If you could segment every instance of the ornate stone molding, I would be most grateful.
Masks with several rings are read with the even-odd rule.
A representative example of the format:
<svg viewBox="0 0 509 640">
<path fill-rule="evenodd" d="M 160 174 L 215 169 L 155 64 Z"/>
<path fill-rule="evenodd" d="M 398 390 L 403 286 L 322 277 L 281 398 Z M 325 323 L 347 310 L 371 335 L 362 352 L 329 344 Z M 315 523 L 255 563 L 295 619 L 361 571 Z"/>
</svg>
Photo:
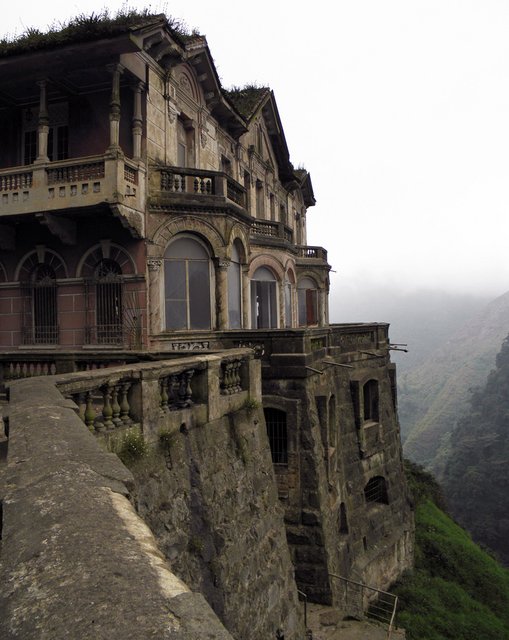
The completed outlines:
<svg viewBox="0 0 509 640">
<path fill-rule="evenodd" d="M 148 258 L 147 260 L 147 264 L 149 271 L 159 271 L 161 267 L 163 262 L 163 258 Z"/>
<path fill-rule="evenodd" d="M 174 351 L 198 351 L 205 350 L 209 349 L 209 341 L 198 341 L 194 342 L 171 342 L 171 349 Z"/>
</svg>

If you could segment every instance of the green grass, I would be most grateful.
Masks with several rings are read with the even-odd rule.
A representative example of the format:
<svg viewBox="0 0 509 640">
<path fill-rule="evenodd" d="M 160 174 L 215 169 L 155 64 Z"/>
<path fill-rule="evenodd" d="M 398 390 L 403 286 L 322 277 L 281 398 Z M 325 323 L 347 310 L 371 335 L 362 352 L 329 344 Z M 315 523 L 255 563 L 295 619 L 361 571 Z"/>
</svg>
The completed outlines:
<svg viewBox="0 0 509 640">
<path fill-rule="evenodd" d="M 429 484 L 421 469 L 417 480 L 410 469 L 410 484 L 418 487 L 416 514 L 416 554 L 414 571 L 408 574 L 392 589 L 399 597 L 398 625 L 407 629 L 407 640 L 509 640 L 509 572 L 471 540 L 470 536 L 433 502 L 432 496 L 436 498 L 436 483 Z"/>
</svg>

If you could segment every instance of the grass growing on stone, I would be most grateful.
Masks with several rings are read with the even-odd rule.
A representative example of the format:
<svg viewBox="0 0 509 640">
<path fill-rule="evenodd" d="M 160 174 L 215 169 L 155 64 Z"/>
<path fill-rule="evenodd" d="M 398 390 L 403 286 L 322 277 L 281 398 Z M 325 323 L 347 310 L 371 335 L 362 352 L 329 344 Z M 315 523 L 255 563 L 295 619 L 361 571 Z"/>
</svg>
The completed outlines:
<svg viewBox="0 0 509 640">
<path fill-rule="evenodd" d="M 407 629 L 407 640 L 509 640 L 509 571 L 501 566 L 496 560 L 473 542 L 468 533 L 459 526 L 435 504 L 436 484 L 431 481 L 427 488 L 426 474 L 419 470 L 420 479 L 411 474 L 410 484 L 418 486 L 416 510 L 416 559 L 414 571 L 408 574 L 392 589 L 399 597 L 398 625 Z"/>
<path fill-rule="evenodd" d="M 119 438 L 112 441 L 112 449 L 127 467 L 131 465 L 136 461 L 148 455 L 149 447 L 140 428 L 131 428 L 122 433 Z"/>
</svg>

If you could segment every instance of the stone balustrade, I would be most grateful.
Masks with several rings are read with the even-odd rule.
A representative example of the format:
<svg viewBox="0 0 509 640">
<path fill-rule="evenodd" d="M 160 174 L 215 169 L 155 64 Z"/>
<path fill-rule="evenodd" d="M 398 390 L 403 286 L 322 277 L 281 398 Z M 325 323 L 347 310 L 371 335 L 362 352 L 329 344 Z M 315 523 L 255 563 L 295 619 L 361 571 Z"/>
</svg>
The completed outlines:
<svg viewBox="0 0 509 640">
<path fill-rule="evenodd" d="M 142 211 L 144 191 L 140 187 L 142 183 L 139 177 L 141 166 L 126 158 L 115 158 L 105 155 L 35 164 L 29 168 L 15 169 L 11 168 L 0 170 L 0 216 L 39 212 L 49 213 L 56 210 L 93 205 L 106 201 L 126 204 L 131 208 Z"/>
<path fill-rule="evenodd" d="M 161 430 L 178 428 L 184 421 L 199 422 L 214 419 L 231 411 L 240 409 L 248 399 L 259 393 L 257 376 L 252 374 L 252 369 L 259 366 L 250 349 L 234 349 L 227 354 L 195 356 L 157 362 L 103 368 L 54 376 L 55 384 L 62 394 L 75 402 L 77 414 L 93 433 L 102 434 L 121 428 L 139 425 L 150 439 Z M 49 373 L 50 369 L 42 367 Z"/>
<path fill-rule="evenodd" d="M 306 259 L 319 260 L 327 263 L 327 251 L 322 247 L 317 246 L 313 246 L 299 245 L 297 248 L 297 258 Z"/>
<path fill-rule="evenodd" d="M 155 166 L 151 180 L 153 193 L 159 191 L 164 199 L 171 194 L 176 197 L 223 197 L 241 207 L 246 209 L 246 192 L 243 186 L 225 173 L 188 168 L 176 167 L 159 168 Z"/>
<path fill-rule="evenodd" d="M 260 237 L 265 239 L 270 238 L 277 240 L 283 240 L 289 243 L 293 243 L 293 231 L 281 222 L 277 222 L 264 220 L 255 220 L 252 224 L 250 231 L 250 234 L 253 239 Z"/>
</svg>

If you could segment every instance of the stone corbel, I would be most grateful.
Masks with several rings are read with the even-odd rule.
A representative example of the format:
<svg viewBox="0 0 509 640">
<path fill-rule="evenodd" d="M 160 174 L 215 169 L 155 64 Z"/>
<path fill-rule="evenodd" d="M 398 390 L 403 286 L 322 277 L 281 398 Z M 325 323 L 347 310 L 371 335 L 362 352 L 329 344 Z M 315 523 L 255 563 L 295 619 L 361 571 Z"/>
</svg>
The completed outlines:
<svg viewBox="0 0 509 640">
<path fill-rule="evenodd" d="M 59 238 L 63 244 L 72 246 L 76 245 L 77 229 L 76 222 L 47 213 L 36 214 L 36 217 L 41 224 L 47 226 L 48 230 L 55 236 Z"/>
</svg>

